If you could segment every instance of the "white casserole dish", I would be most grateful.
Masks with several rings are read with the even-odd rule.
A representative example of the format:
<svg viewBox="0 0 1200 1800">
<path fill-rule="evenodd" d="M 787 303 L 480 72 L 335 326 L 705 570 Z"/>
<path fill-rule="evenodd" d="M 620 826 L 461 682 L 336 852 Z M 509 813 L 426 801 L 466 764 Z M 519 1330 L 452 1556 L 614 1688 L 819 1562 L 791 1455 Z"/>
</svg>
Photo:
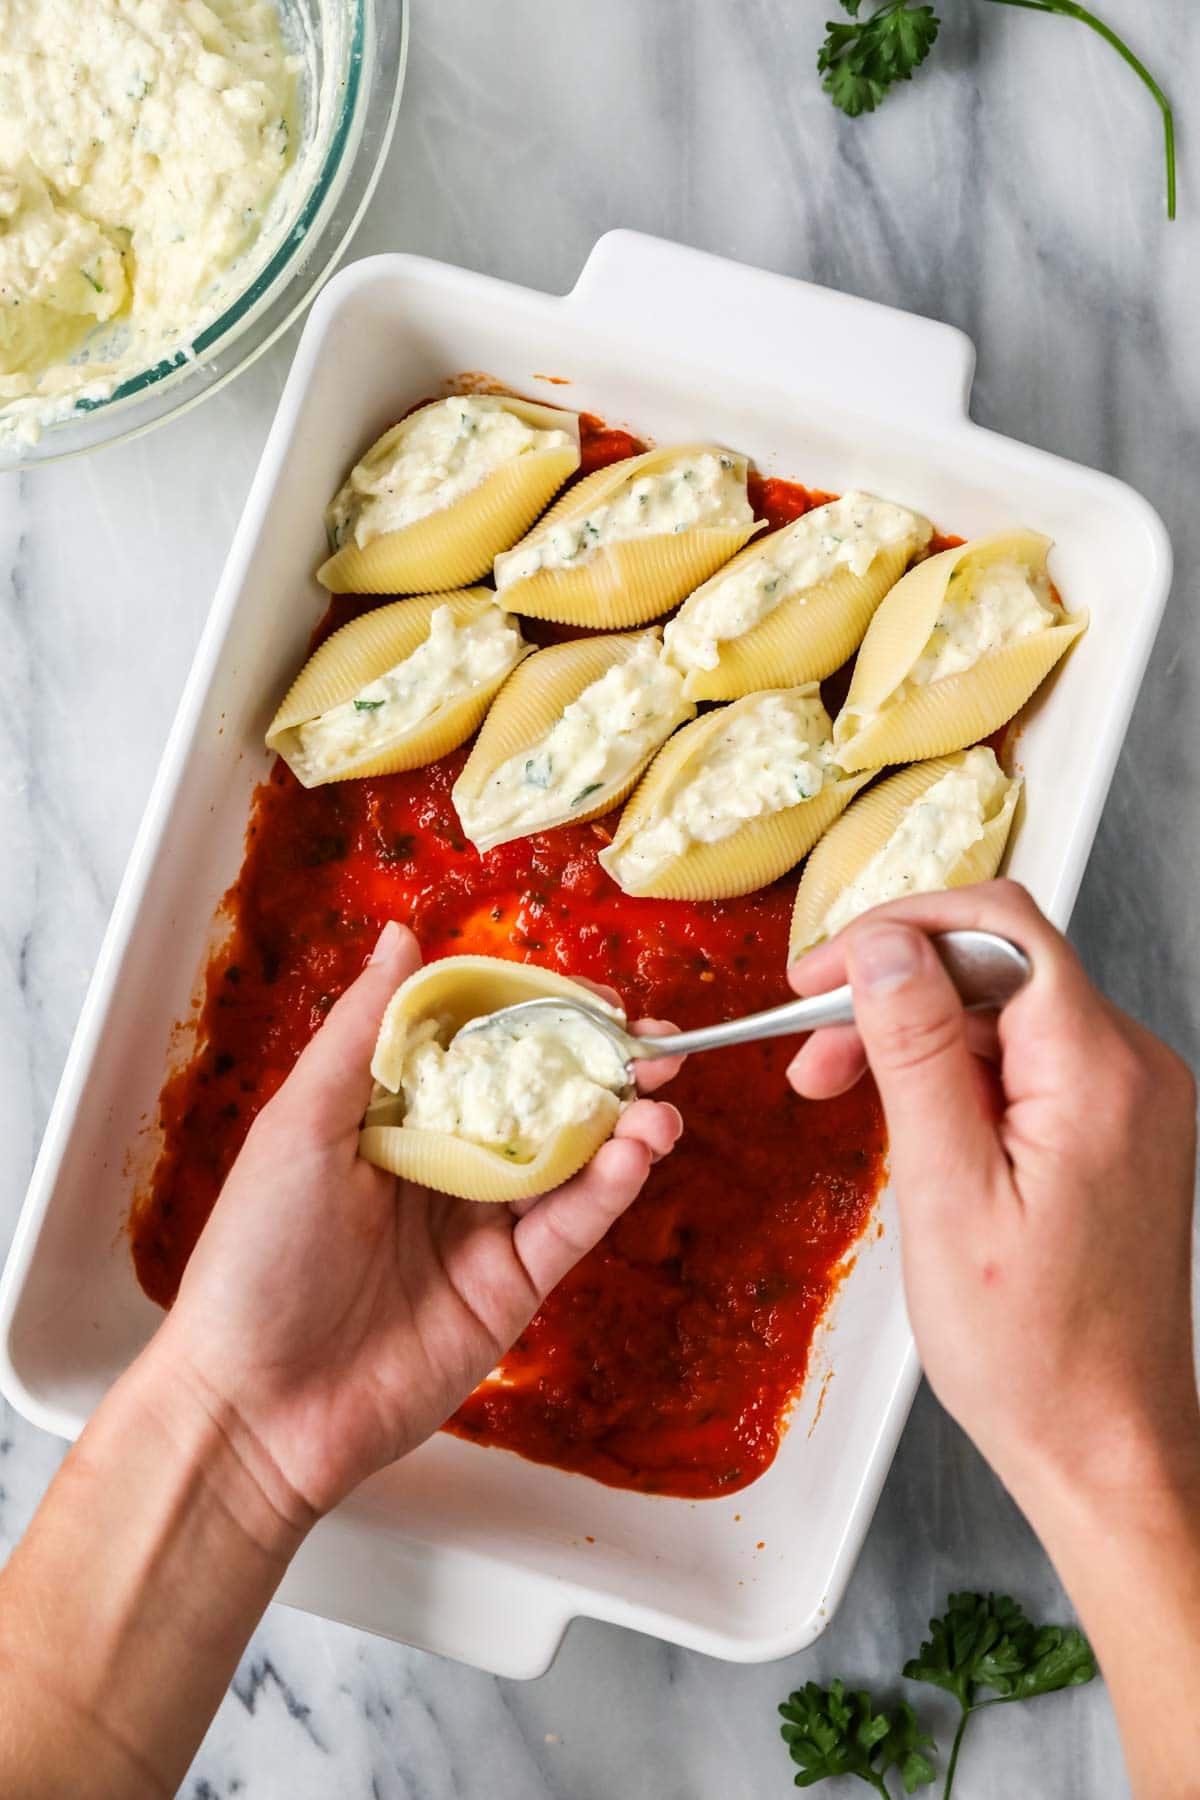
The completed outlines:
<svg viewBox="0 0 1200 1800">
<path fill-rule="evenodd" d="M 1020 521 L 1055 537 L 1053 570 L 1070 608 L 1089 607 L 1092 627 L 1041 697 L 1019 746 L 1029 785 L 1010 866 L 1060 924 L 1070 912 L 1169 587 L 1170 549 L 1159 519 L 1139 496 L 1113 480 L 984 431 L 966 416 L 974 349 L 956 329 L 621 231 L 600 241 L 572 293 L 559 299 L 409 256 L 371 258 L 338 275 L 313 308 L 230 554 L 105 939 L 0 1288 L 0 1385 L 23 1414 L 50 1431 L 72 1437 L 161 1316 L 137 1289 L 122 1225 L 134 1180 L 154 1159 L 153 1119 L 174 1022 L 187 1013 L 214 908 L 240 865 L 250 792 L 269 767 L 261 736 L 325 603 L 310 574 L 322 551 L 322 508 L 357 452 L 414 400 L 436 394 L 455 372 L 481 368 L 518 390 L 590 410 L 662 441 L 712 436 L 752 453 L 761 468 L 837 491 L 860 486 L 909 504 L 965 536 Z M 827 1624 L 853 1566 L 915 1389 L 919 1371 L 905 1315 L 893 1212 L 886 1197 L 815 1346 L 808 1382 L 774 1466 L 750 1488 L 721 1501 L 694 1503 L 635 1495 L 441 1435 L 363 1489 L 313 1533 L 280 1591 L 287 1602 L 515 1677 L 543 1672 L 573 1616 L 604 1618 L 731 1660 L 773 1659 L 807 1645 Z"/>
</svg>

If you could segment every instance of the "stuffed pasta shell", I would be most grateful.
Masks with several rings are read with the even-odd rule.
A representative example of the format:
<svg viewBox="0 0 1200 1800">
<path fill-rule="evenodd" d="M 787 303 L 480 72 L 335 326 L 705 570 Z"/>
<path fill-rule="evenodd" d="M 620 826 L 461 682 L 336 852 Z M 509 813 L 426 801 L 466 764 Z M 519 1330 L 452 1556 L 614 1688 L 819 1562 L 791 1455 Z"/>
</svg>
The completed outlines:
<svg viewBox="0 0 1200 1800">
<path fill-rule="evenodd" d="M 983 739 L 1009 720 L 1030 697 L 1088 622 L 1085 614 L 1067 615 L 1054 595 L 1045 564 L 1052 540 L 1030 530 L 1016 530 L 973 541 L 930 558 L 903 577 L 876 610 L 857 658 L 846 702 L 834 726 L 838 760 L 849 771 L 943 755 Z"/>
<path fill-rule="evenodd" d="M 577 1001 L 623 1025 L 624 1013 L 564 976 L 528 965 L 485 957 L 450 957 L 421 968 L 397 989 L 384 1016 L 371 1066 L 376 1084 L 359 1139 L 360 1154 L 378 1167 L 446 1194 L 477 1201 L 512 1202 L 545 1193 L 578 1171 L 612 1133 L 622 1109 L 629 1079 L 620 1049 L 600 1030 L 570 1011 L 539 1013 L 523 1023 L 481 1028 L 463 1037 L 454 1036 L 468 1022 L 522 1001 L 543 997 Z"/>
<path fill-rule="evenodd" d="M 877 605 L 932 538 L 931 523 L 910 509 L 856 490 L 808 512 L 793 523 L 748 546 L 692 594 L 665 628 L 666 657 L 685 675 L 687 694 L 698 699 L 728 699 L 780 684 L 797 685 L 826 678 L 850 658 L 860 644 Z"/>
<path fill-rule="evenodd" d="M 521 665 L 495 701 L 452 793 L 465 833 L 480 851 L 558 825 L 587 821 L 620 804 L 655 753 L 679 724 L 694 716 L 695 707 L 683 697 L 683 678 L 661 660 L 661 634 L 654 630 L 634 635 L 605 635 L 544 648 Z"/>
<path fill-rule="evenodd" d="M 830 721 L 815 684 L 805 687 L 755 693 L 708 714 L 680 730 L 659 754 L 628 803 L 612 843 L 599 856 L 600 863 L 627 894 L 667 899 L 716 900 L 767 886 L 800 861 L 869 777 L 848 777 L 835 765 Z"/>
<path fill-rule="evenodd" d="M 1020 780 L 1005 775 L 990 747 L 978 746 L 951 756 L 927 761 L 901 770 L 855 801 L 816 846 L 808 860 L 798 888 L 789 943 L 791 961 L 872 908 L 911 894 L 940 891 L 990 879 L 997 871 L 1007 843 L 1021 787 Z"/>
<path fill-rule="evenodd" d="M 686 594 L 736 553 L 758 529 L 747 494 L 747 458 L 713 445 L 699 444 L 651 451 L 598 470 L 571 488 L 521 542 L 495 559 L 495 582 L 507 606 L 527 615 L 580 626 L 619 629 L 642 624 L 670 610 Z"/>
<path fill-rule="evenodd" d="M 417 593 L 461 588 L 489 573 L 495 555 L 516 542 L 580 463 L 579 426 L 577 415 L 507 396 L 466 394 L 424 405 L 385 433 L 355 466 L 325 514 L 331 554 L 318 571 L 318 581 L 334 593 Z"/>
<path fill-rule="evenodd" d="M 496 606 L 490 590 L 476 589 L 456 593 L 415 597 L 375 609 L 341 628 L 321 644 L 297 677 L 266 734 L 266 746 L 280 754 L 304 787 L 425 766 L 461 744 L 478 726 L 490 702 L 512 670 L 530 650 L 513 619 Z"/>
</svg>

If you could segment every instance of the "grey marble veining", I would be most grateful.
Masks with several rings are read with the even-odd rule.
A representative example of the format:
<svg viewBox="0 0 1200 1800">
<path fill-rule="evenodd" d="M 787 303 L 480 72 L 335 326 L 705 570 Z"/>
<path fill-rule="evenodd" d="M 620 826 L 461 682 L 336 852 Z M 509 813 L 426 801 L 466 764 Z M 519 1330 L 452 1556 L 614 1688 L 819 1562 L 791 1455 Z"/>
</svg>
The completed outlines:
<svg viewBox="0 0 1200 1800">
<path fill-rule="evenodd" d="M 1177 586 L 1077 910 L 1075 940 L 1106 989 L 1198 1062 L 1194 993 L 1200 965 L 1196 807 L 1200 768 L 1200 636 L 1191 617 L 1200 558 L 1200 333 L 1196 329 L 1200 140 L 1181 116 L 1181 222 L 1164 225 L 1159 120 L 1133 76 L 1079 26 L 973 0 L 942 0 L 946 23 L 935 66 L 870 120 L 844 122 L 820 93 L 811 66 L 829 0 L 416 0 L 413 56 L 395 147 L 354 252 L 408 247 L 552 290 L 566 289 L 601 231 L 628 224 L 955 322 L 979 345 L 974 415 L 993 428 L 1120 474 L 1162 510 L 1177 548 Z M 1066 1615 L 1059 1586 L 1022 1519 L 973 1450 L 924 1392 L 917 1403 L 844 1607 L 815 1650 L 774 1667 L 733 1668 L 604 1626 L 576 1624 L 552 1672 L 535 1684 L 506 1683 L 276 1607 L 259 1630 L 182 1793 L 200 1800 L 757 1800 L 792 1790 L 773 1707 L 792 1684 L 839 1673 L 880 1685 L 919 1641 L 926 1617 L 955 1584 L 1007 1586 L 1037 1610 Z M 10 1233 L 113 896 L 220 566 L 285 373 L 294 337 L 203 407 L 149 439 L 0 485 L 0 1237 Z M 1127 1793 L 1108 1701 L 1099 1687 L 985 1719 L 958 1783 L 962 1800 L 1119 1800 Z M 1103 10 L 1159 68 L 1182 104 L 1200 72 L 1200 12 L 1189 3 L 1108 0 Z M 6 1410 L 0 1424 L 0 1554 L 21 1534 L 62 1449 Z"/>
</svg>

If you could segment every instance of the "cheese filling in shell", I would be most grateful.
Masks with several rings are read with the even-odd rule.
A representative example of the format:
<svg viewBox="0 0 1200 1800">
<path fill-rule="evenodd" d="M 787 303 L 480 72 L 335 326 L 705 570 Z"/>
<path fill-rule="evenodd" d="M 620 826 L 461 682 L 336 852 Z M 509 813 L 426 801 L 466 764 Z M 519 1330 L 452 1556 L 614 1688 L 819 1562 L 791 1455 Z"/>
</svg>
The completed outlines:
<svg viewBox="0 0 1200 1800">
<path fill-rule="evenodd" d="M 615 844 L 600 859 L 622 886 L 649 882 L 692 845 L 718 843 L 751 821 L 810 800 L 839 775 L 833 761 L 830 718 L 817 694 L 766 693 L 738 706 L 700 765 L 679 782 L 664 809 L 649 820 L 618 850 Z"/>
<path fill-rule="evenodd" d="M 500 678 L 516 663 L 524 646 L 518 630 L 507 614 L 491 605 L 479 617 L 458 626 L 449 606 L 441 605 L 433 611 L 428 636 L 411 655 L 360 689 L 356 695 L 297 728 L 297 748 L 291 759 L 303 779 L 318 780 L 396 739 L 431 717 L 440 707 Z"/>
<path fill-rule="evenodd" d="M 612 1041 L 580 1015 L 565 1008 L 560 1012 L 539 1012 L 526 1020 L 484 1027 L 453 1039 L 446 1047 L 438 1038 L 445 1028 L 429 1019 L 414 1031 L 400 1070 L 405 1127 L 453 1136 L 495 1151 L 514 1163 L 530 1162 L 565 1127 L 582 1123 L 593 1115 L 602 1095 L 622 1095 L 628 1081 L 623 1057 Z"/>
<path fill-rule="evenodd" d="M 999 812 L 1013 783 L 1004 775 L 990 747 L 978 747 L 967 752 L 958 766 L 947 772 L 907 809 L 896 829 L 830 906 L 823 923 L 824 936 L 832 936 L 869 909 L 908 895 L 941 891 L 958 862 L 983 837 L 986 824 Z"/>
<path fill-rule="evenodd" d="M 1013 557 L 977 565 L 964 561 L 953 573 L 926 646 L 908 674 L 907 681 L 916 686 L 928 685 L 971 668 L 985 653 L 1009 646 L 1061 622 L 1044 566 L 1037 569 Z"/>
<path fill-rule="evenodd" d="M 805 514 L 793 524 L 765 539 L 748 559 L 730 573 L 713 577 L 663 630 L 667 657 L 682 670 L 712 670 L 719 664 L 721 643 L 745 635 L 789 597 L 799 597 L 844 571 L 862 578 L 882 552 L 908 542 L 911 554 L 925 547 L 933 532 L 928 522 L 908 509 L 857 490 Z"/>
<path fill-rule="evenodd" d="M 475 798 L 455 792 L 455 804 L 468 837 L 481 849 L 561 822 L 594 806 L 606 788 L 615 794 L 693 709 L 684 699 L 682 677 L 662 661 L 657 637 L 648 633 L 631 656 L 585 687 L 544 737 L 502 763 Z"/>
<path fill-rule="evenodd" d="M 534 428 L 492 396 L 460 396 L 426 406 L 384 434 L 355 468 L 328 508 L 327 523 L 331 546 L 335 551 L 352 540 L 360 549 L 389 532 L 398 531 L 447 507 L 477 488 L 489 475 L 532 451 L 569 449 L 575 440 L 567 430 Z"/>
<path fill-rule="evenodd" d="M 747 497 L 744 460 L 713 450 L 684 456 L 658 471 L 635 474 L 614 493 L 578 517 L 563 517 L 497 561 L 496 580 L 499 590 L 546 570 L 574 569 L 585 563 L 601 548 L 619 541 L 682 533 L 694 527 L 749 528 L 754 516 Z"/>
</svg>

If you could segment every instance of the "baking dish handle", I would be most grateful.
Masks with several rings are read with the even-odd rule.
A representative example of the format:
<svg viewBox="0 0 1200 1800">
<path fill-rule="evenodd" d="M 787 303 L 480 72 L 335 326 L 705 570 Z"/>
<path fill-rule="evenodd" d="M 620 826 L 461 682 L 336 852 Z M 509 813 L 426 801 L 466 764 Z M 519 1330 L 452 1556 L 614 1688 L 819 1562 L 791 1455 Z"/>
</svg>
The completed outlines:
<svg viewBox="0 0 1200 1800">
<path fill-rule="evenodd" d="M 947 424 L 966 415 L 976 354 L 971 340 L 956 327 L 632 231 L 615 230 L 598 239 L 573 289 L 560 303 L 613 336 L 627 332 L 643 346 L 650 335 L 660 338 L 663 357 L 710 359 L 718 342 L 723 374 L 751 382 L 777 382 L 781 375 L 813 395 L 814 401 L 853 411 Z"/>
<path fill-rule="evenodd" d="M 279 1601 L 511 1679 L 534 1679 L 550 1668 L 576 1607 L 571 1605 L 565 1585 L 497 1558 L 462 1548 L 419 1542 L 396 1533 L 396 1502 L 374 1505 L 369 1497 L 372 1486 L 387 1492 L 387 1472 L 315 1527 L 293 1561 L 275 1597 Z"/>
</svg>

